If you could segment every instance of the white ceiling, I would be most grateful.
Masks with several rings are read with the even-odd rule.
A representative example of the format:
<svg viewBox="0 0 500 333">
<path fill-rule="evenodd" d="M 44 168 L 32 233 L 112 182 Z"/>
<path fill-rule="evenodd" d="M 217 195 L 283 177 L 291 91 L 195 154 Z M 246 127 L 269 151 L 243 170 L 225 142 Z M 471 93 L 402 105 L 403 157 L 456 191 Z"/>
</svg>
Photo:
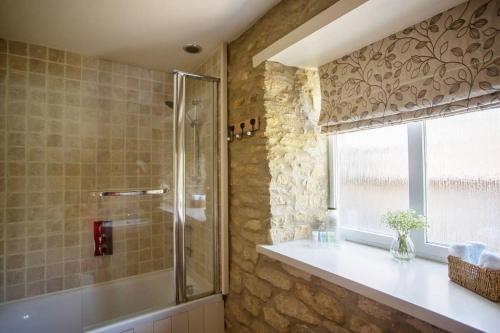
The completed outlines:
<svg viewBox="0 0 500 333">
<path fill-rule="evenodd" d="M 47 0 L 0 0 L 0 38 L 24 41 L 65 49 L 84 54 L 167 71 L 174 69 L 191 70 L 213 51 L 223 41 L 230 41 L 242 33 L 257 19 L 280 1 L 277 0 Z M 196 55 L 191 55 L 184 52 L 181 47 L 187 43 L 197 43 L 203 47 L 203 53 Z"/>
<path fill-rule="evenodd" d="M 422 21 L 461 3 L 465 0 L 352 0 L 341 0 L 254 56 L 253 61 L 255 66 L 266 60 L 272 60 L 291 66 L 310 68 L 315 68 L 397 32 L 407 27 Z"/>
</svg>

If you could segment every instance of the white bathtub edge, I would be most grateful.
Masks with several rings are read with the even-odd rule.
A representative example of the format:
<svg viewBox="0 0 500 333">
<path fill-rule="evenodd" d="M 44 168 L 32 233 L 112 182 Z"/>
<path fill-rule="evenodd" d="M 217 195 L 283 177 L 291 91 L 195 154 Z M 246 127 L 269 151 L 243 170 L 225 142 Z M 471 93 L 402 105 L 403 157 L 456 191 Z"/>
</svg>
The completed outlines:
<svg viewBox="0 0 500 333">
<path fill-rule="evenodd" d="M 151 312 L 129 318 L 103 326 L 102 324 L 95 328 L 90 327 L 89 329 L 84 332 L 89 333 L 117 333 L 122 332 L 139 325 L 149 323 L 166 318 L 171 317 L 176 314 L 189 311 L 198 307 L 201 305 L 214 303 L 222 301 L 222 294 L 216 294 L 210 296 L 204 297 L 200 299 Z"/>
</svg>

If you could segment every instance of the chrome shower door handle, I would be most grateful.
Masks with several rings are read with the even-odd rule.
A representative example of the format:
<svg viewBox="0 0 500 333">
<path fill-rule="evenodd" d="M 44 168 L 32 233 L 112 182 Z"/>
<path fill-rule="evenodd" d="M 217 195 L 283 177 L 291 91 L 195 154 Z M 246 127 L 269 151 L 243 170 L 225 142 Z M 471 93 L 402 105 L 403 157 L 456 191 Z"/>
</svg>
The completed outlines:
<svg viewBox="0 0 500 333">
<path fill-rule="evenodd" d="M 109 191 L 97 192 L 98 196 L 102 197 L 119 196 L 132 196 L 153 195 L 158 195 L 165 194 L 169 192 L 169 188 L 162 188 L 160 189 L 143 189 L 139 190 L 123 191 Z"/>
</svg>

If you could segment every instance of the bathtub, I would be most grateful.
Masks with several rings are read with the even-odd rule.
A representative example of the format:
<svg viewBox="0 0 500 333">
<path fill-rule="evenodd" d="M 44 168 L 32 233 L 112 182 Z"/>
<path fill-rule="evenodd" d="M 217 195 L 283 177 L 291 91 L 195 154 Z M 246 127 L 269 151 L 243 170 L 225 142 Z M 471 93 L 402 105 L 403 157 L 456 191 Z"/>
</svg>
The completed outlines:
<svg viewBox="0 0 500 333">
<path fill-rule="evenodd" d="M 59 333 L 87 332 L 100 333 L 141 332 L 148 333 L 181 332 L 185 329 L 196 327 L 196 330 L 189 329 L 189 333 L 194 332 L 223 332 L 223 303 L 221 295 L 215 295 L 179 305 L 174 305 L 173 269 L 159 271 L 98 284 L 6 303 L 0 306 L 0 333 Z"/>
</svg>

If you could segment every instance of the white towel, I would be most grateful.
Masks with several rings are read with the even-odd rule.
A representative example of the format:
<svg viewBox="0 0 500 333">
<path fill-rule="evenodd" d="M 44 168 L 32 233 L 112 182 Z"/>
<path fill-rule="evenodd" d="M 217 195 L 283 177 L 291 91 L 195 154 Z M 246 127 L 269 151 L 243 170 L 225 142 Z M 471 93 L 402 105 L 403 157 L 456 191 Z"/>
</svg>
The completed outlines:
<svg viewBox="0 0 500 333">
<path fill-rule="evenodd" d="M 467 244 L 460 243 L 456 243 L 451 245 L 448 249 L 449 253 L 449 255 L 453 256 L 458 257 L 464 261 L 469 262 L 471 262 L 471 246 Z"/>
<path fill-rule="evenodd" d="M 500 270 L 500 254 L 485 250 L 481 253 L 479 260 L 479 266 L 483 268 L 487 268 L 493 270 Z"/>
<path fill-rule="evenodd" d="M 479 263 L 479 259 L 481 254 L 486 248 L 486 244 L 479 242 L 474 241 L 470 241 L 465 244 L 469 246 L 470 256 L 471 263 L 478 265 Z"/>
</svg>

